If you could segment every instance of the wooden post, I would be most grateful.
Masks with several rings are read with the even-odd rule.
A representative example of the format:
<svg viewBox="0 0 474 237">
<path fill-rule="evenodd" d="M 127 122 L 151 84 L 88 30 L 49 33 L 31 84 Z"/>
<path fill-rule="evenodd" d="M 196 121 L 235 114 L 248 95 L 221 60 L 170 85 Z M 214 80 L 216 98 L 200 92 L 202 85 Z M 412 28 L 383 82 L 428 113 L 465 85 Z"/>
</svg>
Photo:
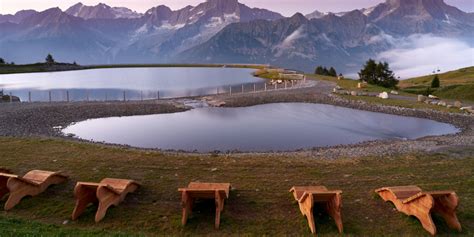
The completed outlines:
<svg viewBox="0 0 474 237">
<path fill-rule="evenodd" d="M 10 103 L 14 102 L 13 101 L 12 94 L 12 92 L 9 93 L 10 98 L 8 99 L 10 99 Z"/>
<path fill-rule="evenodd" d="M 254 91 L 255 93 L 256 91 L 256 84 L 253 85 Z"/>
<path fill-rule="evenodd" d="M 229 94 L 232 95 L 232 86 L 230 86 L 229 89 Z"/>
<path fill-rule="evenodd" d="M 287 89 L 287 81 L 285 79 L 285 89 Z"/>
<path fill-rule="evenodd" d="M 264 87 L 264 91 L 267 91 L 267 84 L 265 82 Z"/>
<path fill-rule="evenodd" d="M 242 83 L 242 93 L 244 93 L 244 85 Z"/>
<path fill-rule="evenodd" d="M 123 91 L 123 102 L 126 102 L 126 91 Z"/>
<path fill-rule="evenodd" d="M 66 94 L 66 99 L 68 103 L 69 101 L 69 92 L 67 89 Z"/>
<path fill-rule="evenodd" d="M 30 104 L 32 101 L 31 95 L 31 91 L 29 91 L 28 93 L 29 99 Z"/>
<path fill-rule="evenodd" d="M 143 91 L 140 91 L 140 98 L 142 102 L 143 100 Z"/>
<path fill-rule="evenodd" d="M 86 91 L 86 100 L 88 103 L 90 99 L 89 96 L 89 91 Z"/>
<path fill-rule="evenodd" d="M 294 82 L 295 81 L 291 80 L 291 85 L 292 89 L 294 86 Z"/>
<path fill-rule="evenodd" d="M 161 92 L 157 91 L 157 100 L 161 99 L 160 98 L 160 93 Z"/>
<path fill-rule="evenodd" d="M 274 89 L 277 90 L 277 87 L 278 83 L 275 83 Z"/>
<path fill-rule="evenodd" d="M 219 95 L 219 88 L 217 88 L 217 95 Z"/>
<path fill-rule="evenodd" d="M 52 100 L 51 91 L 48 91 L 49 97 L 49 101 L 51 104 Z"/>
</svg>

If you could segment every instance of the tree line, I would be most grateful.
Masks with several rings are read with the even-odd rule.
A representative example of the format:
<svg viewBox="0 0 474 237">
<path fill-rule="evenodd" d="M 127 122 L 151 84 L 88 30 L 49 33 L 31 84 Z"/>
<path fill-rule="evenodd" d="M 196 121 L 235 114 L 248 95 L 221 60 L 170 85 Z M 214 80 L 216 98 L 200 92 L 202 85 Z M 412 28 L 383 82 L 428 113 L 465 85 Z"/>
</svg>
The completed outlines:
<svg viewBox="0 0 474 237">
<path fill-rule="evenodd" d="M 336 72 L 335 68 L 331 67 L 328 69 L 327 68 L 322 66 L 318 66 L 315 70 L 315 74 L 318 75 L 328 76 L 337 77 L 337 70 Z"/>
</svg>

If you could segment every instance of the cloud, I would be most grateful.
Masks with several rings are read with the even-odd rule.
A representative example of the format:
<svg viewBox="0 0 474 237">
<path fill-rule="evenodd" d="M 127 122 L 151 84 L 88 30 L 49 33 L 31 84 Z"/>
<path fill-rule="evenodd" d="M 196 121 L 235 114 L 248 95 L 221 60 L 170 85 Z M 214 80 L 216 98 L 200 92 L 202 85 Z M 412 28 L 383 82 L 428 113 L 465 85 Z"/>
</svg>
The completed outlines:
<svg viewBox="0 0 474 237">
<path fill-rule="evenodd" d="M 437 37 L 432 35 L 413 35 L 409 37 L 397 40 L 395 48 L 378 54 L 376 58 L 378 60 L 387 61 L 396 75 L 401 77 L 402 79 L 429 74 L 434 70 L 439 69 L 444 72 L 470 66 L 474 66 L 474 48 L 467 43 L 458 39 Z"/>
</svg>

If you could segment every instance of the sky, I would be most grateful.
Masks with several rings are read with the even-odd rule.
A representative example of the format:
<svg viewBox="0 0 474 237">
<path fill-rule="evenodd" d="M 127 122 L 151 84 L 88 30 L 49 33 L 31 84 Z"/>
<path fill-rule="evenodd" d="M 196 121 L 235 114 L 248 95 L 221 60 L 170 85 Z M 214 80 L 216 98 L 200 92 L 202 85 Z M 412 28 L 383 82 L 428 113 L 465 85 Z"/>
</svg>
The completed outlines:
<svg viewBox="0 0 474 237">
<path fill-rule="evenodd" d="M 54 7 L 59 7 L 64 10 L 78 2 L 81 2 L 86 5 L 95 5 L 101 2 L 111 6 L 122 7 L 127 7 L 138 12 L 144 12 L 152 7 L 160 5 L 166 5 L 173 9 L 179 9 L 188 5 L 196 5 L 206 0 L 0 0 L 0 14 L 11 14 L 23 9 L 34 9 L 39 11 Z M 307 14 L 317 10 L 324 12 L 336 12 L 345 11 L 373 6 L 385 0 L 240 0 L 240 2 L 252 7 L 264 8 L 278 12 L 286 16 L 290 16 L 297 12 Z M 474 0 L 445 0 L 446 3 L 457 7 L 466 12 L 474 12 Z"/>
</svg>

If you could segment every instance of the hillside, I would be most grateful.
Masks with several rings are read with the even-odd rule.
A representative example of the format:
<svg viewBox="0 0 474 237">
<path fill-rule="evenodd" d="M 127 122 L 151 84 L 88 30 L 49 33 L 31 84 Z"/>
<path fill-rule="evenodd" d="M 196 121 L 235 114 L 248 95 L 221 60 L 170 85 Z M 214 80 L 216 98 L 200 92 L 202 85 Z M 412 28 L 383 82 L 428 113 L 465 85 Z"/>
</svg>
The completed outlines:
<svg viewBox="0 0 474 237">
<path fill-rule="evenodd" d="M 438 75 L 441 83 L 441 87 L 433 92 L 434 95 L 438 96 L 443 99 L 448 99 L 463 100 L 474 101 L 474 67 L 468 67 L 444 73 Z M 431 84 L 431 82 L 435 75 L 428 75 L 426 76 L 418 77 L 406 80 L 400 82 L 399 86 L 406 92 L 417 94 L 423 94 Z"/>
</svg>

